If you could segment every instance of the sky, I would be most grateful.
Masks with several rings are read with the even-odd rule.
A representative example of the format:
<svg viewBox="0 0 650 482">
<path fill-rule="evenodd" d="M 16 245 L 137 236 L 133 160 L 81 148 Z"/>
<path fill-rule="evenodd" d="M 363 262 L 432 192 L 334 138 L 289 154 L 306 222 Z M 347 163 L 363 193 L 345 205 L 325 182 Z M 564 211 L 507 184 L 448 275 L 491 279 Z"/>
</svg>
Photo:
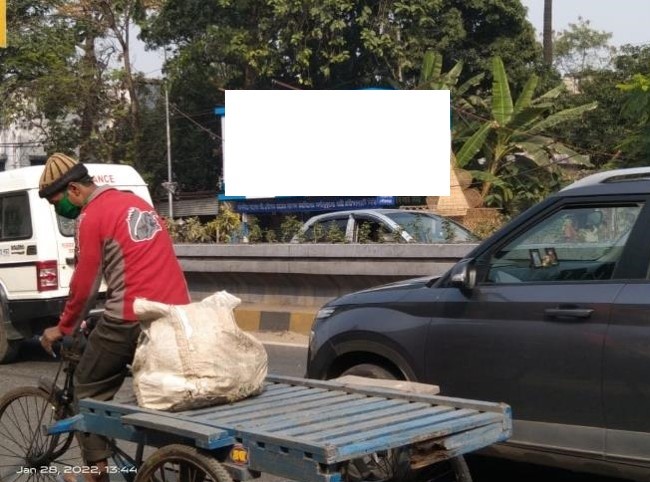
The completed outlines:
<svg viewBox="0 0 650 482">
<path fill-rule="evenodd" d="M 556 33 L 568 28 L 569 23 L 576 23 L 579 16 L 591 22 L 591 26 L 596 30 L 609 32 L 613 34 L 610 44 L 617 46 L 630 43 L 636 45 L 650 43 L 650 5 L 648 0 L 553 0 L 553 27 Z M 161 68 L 163 61 L 163 51 L 151 52 L 145 51 L 143 44 L 136 39 L 137 31 L 132 33 L 132 48 L 133 64 L 137 70 L 145 73 L 149 77 L 161 77 Z M 528 8 L 528 18 L 537 31 L 540 41 L 543 22 L 543 10 L 544 0 L 522 0 L 522 4 Z"/>
<path fill-rule="evenodd" d="M 144 73 L 146 77 L 153 78 L 158 78 L 162 77 L 162 73 L 161 69 L 164 59 L 163 49 L 155 51 L 145 51 L 144 44 L 137 37 L 139 33 L 139 29 L 137 27 L 133 27 L 130 32 L 130 44 L 131 64 L 139 71 Z"/>
<path fill-rule="evenodd" d="M 615 46 L 630 44 L 636 45 L 650 43 L 650 6 L 647 0 L 553 0 L 553 29 L 557 32 L 567 29 L 569 23 L 576 23 L 579 17 L 590 21 L 593 29 L 600 31 L 605 31 L 613 34 L 610 43 Z M 522 0 L 522 4 L 528 8 L 528 19 L 536 29 L 540 39 L 542 34 L 544 0 Z"/>
</svg>

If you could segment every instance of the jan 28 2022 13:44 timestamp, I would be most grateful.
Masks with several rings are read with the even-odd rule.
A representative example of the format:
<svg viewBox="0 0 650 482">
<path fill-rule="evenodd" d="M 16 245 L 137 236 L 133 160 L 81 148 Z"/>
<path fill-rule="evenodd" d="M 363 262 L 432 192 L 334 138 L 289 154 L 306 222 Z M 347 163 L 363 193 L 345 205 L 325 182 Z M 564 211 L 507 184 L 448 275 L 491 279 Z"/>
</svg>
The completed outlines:
<svg viewBox="0 0 650 482">
<path fill-rule="evenodd" d="M 39 467 L 22 467 L 16 472 L 19 474 L 43 474 L 54 475 L 77 474 L 99 474 L 101 470 L 98 466 L 73 466 L 67 467 L 45 466 Z M 137 468 L 132 466 L 123 467 L 115 466 L 107 466 L 105 470 L 109 474 L 132 473 L 137 472 Z"/>
</svg>

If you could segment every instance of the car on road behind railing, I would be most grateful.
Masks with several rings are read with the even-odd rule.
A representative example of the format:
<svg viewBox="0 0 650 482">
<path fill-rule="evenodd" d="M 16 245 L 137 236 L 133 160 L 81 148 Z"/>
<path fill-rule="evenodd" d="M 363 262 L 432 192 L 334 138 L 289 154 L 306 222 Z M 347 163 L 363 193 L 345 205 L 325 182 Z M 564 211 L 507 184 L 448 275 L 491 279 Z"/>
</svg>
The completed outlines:
<svg viewBox="0 0 650 482">
<path fill-rule="evenodd" d="M 309 219 L 292 239 L 291 243 L 310 242 L 330 242 L 335 241 L 351 243 L 470 243 L 477 242 L 477 238 L 465 227 L 447 218 L 426 211 L 395 209 L 364 209 L 332 212 L 315 216 Z"/>
<path fill-rule="evenodd" d="M 530 462 L 643 481 L 650 481 L 650 242 L 650 167 L 601 172 L 574 183 L 511 221 L 470 253 L 443 276 L 407 280 L 346 295 L 327 303 L 316 315 L 310 339 L 307 377 L 326 379 L 346 375 L 404 379 L 440 385 L 442 395 L 507 403 L 513 408 L 514 428 L 512 439 L 489 450 L 496 455 Z"/>
</svg>

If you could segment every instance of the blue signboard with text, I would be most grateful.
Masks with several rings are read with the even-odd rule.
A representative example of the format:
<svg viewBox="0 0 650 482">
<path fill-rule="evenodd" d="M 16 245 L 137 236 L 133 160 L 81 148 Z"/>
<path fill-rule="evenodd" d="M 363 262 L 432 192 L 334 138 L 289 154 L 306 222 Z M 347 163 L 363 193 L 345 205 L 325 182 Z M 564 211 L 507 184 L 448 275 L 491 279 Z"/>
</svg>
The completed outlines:
<svg viewBox="0 0 650 482">
<path fill-rule="evenodd" d="M 361 197 L 285 197 L 262 199 L 248 199 L 223 196 L 219 196 L 219 200 L 232 203 L 234 211 L 241 213 L 257 214 L 270 213 L 305 212 L 330 211 L 360 209 L 390 208 L 396 206 L 396 198 L 391 196 Z"/>
</svg>

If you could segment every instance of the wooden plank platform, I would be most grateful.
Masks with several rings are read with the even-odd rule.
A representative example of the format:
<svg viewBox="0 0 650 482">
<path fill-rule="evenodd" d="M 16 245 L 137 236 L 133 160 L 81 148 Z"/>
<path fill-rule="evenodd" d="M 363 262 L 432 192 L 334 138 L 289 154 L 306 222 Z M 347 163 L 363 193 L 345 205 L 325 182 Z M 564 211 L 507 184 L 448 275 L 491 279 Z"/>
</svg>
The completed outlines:
<svg viewBox="0 0 650 482">
<path fill-rule="evenodd" d="M 111 423 L 119 423 L 123 429 L 128 427 L 136 432 L 149 430 L 189 439 L 198 447 L 212 449 L 230 445 L 237 439 L 256 449 L 275 448 L 282 453 L 294 453 L 323 464 L 331 464 L 360 457 L 366 454 L 432 440 L 442 450 L 453 448 L 455 455 L 464 453 L 463 447 L 474 450 L 508 438 L 511 433 L 511 415 L 509 405 L 405 392 L 382 387 L 358 386 L 332 381 L 311 380 L 289 377 L 268 376 L 263 394 L 236 403 L 175 413 L 143 409 L 132 405 L 84 400 L 80 403 L 80 410 L 95 433 L 110 435 L 117 432 Z"/>
</svg>

